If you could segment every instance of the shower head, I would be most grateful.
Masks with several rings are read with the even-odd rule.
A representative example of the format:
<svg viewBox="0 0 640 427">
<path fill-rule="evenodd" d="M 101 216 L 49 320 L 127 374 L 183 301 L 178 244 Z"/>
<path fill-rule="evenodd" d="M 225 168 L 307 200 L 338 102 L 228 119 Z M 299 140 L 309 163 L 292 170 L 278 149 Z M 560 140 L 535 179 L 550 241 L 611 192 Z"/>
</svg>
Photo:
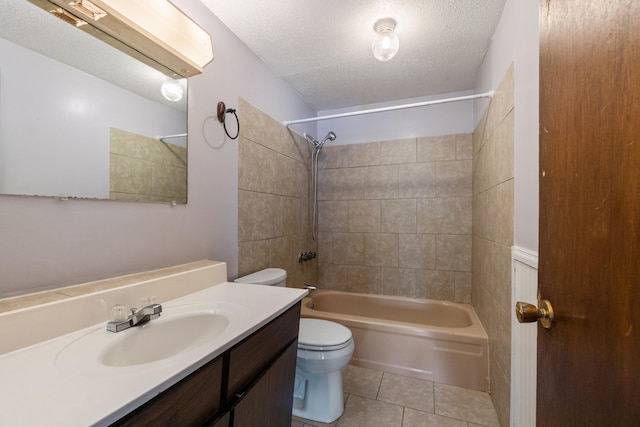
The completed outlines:
<svg viewBox="0 0 640 427">
<path fill-rule="evenodd" d="M 335 141 L 336 137 L 336 134 L 332 131 L 330 131 L 325 137 L 320 144 L 319 144 L 315 146 L 319 148 L 317 149 L 321 149 L 327 140 L 331 141 Z"/>
<path fill-rule="evenodd" d="M 323 140 L 322 143 L 323 145 L 327 140 L 334 141 L 335 141 L 336 137 L 336 134 L 332 131 L 331 130 Z"/>
</svg>

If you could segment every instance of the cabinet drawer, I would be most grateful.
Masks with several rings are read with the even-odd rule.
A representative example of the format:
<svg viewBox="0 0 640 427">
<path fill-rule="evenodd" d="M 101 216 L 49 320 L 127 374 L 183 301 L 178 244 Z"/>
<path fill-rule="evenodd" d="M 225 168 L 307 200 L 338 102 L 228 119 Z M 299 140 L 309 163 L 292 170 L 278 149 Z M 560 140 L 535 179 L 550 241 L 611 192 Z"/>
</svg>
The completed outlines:
<svg viewBox="0 0 640 427">
<path fill-rule="evenodd" d="M 256 377 L 261 374 L 274 359 L 297 338 L 298 334 L 300 310 L 302 304 L 298 303 L 276 319 L 256 332 L 231 350 L 229 362 L 229 377 L 227 401 L 232 401 L 237 394 L 243 392 Z"/>
<path fill-rule="evenodd" d="M 188 426 L 203 425 L 221 410 L 221 389 L 223 362 L 223 358 L 219 357 L 214 360 L 138 409 L 114 424 L 116 426 L 135 426 L 148 425 L 171 426 Z"/>
</svg>

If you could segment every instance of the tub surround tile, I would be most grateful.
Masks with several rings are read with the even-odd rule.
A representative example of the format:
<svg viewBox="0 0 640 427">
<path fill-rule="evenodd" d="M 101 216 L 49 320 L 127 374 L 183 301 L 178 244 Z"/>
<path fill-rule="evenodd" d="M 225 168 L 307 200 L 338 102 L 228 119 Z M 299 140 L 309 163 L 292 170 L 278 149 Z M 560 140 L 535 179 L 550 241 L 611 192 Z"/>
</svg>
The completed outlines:
<svg viewBox="0 0 640 427">
<path fill-rule="evenodd" d="M 318 288 L 329 290 L 348 291 L 348 281 L 349 267 L 348 265 L 328 264 L 321 263 L 318 268 Z"/>
<path fill-rule="evenodd" d="M 398 181 L 399 189 L 398 198 L 423 198 L 434 197 L 436 193 L 435 179 L 436 177 L 435 172 L 436 170 L 434 161 L 425 163 L 411 163 L 398 165 Z"/>
<path fill-rule="evenodd" d="M 437 161 L 456 160 L 456 135 L 446 135 L 442 136 L 428 137 L 417 138 L 417 161 L 420 162 Z"/>
<path fill-rule="evenodd" d="M 365 233 L 365 265 L 370 266 L 393 267 L 398 267 L 398 247 L 399 243 L 398 234 L 375 234 Z"/>
<path fill-rule="evenodd" d="M 513 186 L 514 126 L 514 69 L 513 63 L 504 76 L 491 101 L 489 107 L 482 117 L 473 134 L 473 220 L 472 301 L 489 337 L 491 397 L 502 425 L 508 425 L 510 416 L 510 381 L 511 371 L 510 322 L 512 311 L 510 299 L 511 285 L 511 255 L 510 248 L 513 244 Z"/>
<path fill-rule="evenodd" d="M 333 233 L 333 250 L 334 262 L 338 264 L 344 264 L 363 265 L 365 256 L 364 244 L 364 234 L 360 233 Z"/>
<path fill-rule="evenodd" d="M 417 202 L 417 233 L 423 233 L 454 234 L 471 234 L 472 220 L 471 214 L 472 202 L 472 197 L 467 197 L 463 198 L 439 198 L 419 199 Z"/>
<path fill-rule="evenodd" d="M 318 230 L 325 232 L 348 232 L 348 209 L 349 205 L 347 201 L 322 201 L 318 200 Z"/>
<path fill-rule="evenodd" d="M 379 274 L 382 268 L 416 270 L 402 274 L 418 277 L 418 270 L 440 270 L 452 272 L 470 272 L 467 259 L 454 265 L 447 257 L 460 248 L 455 245 L 447 252 L 447 235 L 470 236 L 472 229 L 471 171 L 473 146 L 473 134 L 457 134 L 443 136 L 395 140 L 328 148 L 323 165 L 322 198 L 326 199 L 319 204 L 320 227 L 322 232 L 331 234 L 331 252 L 319 266 L 320 271 L 333 265 L 348 265 L 350 269 L 348 289 L 354 292 L 379 292 L 397 295 L 401 291 L 412 297 L 419 293 L 433 295 L 451 295 L 450 299 L 470 300 L 470 292 L 463 279 L 459 279 L 457 297 L 455 280 L 444 290 L 437 283 L 428 291 L 411 281 L 405 286 L 398 286 L 398 272 L 385 271 L 386 282 L 375 276 L 375 283 L 369 286 L 363 282 L 365 275 L 363 267 L 376 267 Z M 344 252 L 336 256 L 336 244 L 343 249 L 346 236 L 340 236 L 338 245 L 333 239 L 336 233 L 365 233 L 365 257 L 363 262 L 351 252 Z M 348 162 L 328 157 L 343 154 L 348 153 Z M 360 190 L 360 171 L 364 171 L 362 194 Z M 436 238 L 441 238 L 439 255 L 436 249 Z M 348 202 L 347 211 L 340 205 L 335 202 Z"/>
<path fill-rule="evenodd" d="M 412 163 L 416 162 L 417 157 L 416 154 L 416 138 L 412 138 L 408 139 L 385 141 L 382 142 L 380 152 L 380 164 L 395 164 Z"/>
<path fill-rule="evenodd" d="M 473 159 L 473 139 L 472 134 L 457 134 L 456 137 L 456 160 L 469 159 Z"/>
<path fill-rule="evenodd" d="M 436 269 L 444 270 L 463 271 L 471 271 L 471 262 L 472 240 L 470 235 L 436 235 Z"/>
<path fill-rule="evenodd" d="M 483 145 L 486 140 L 484 139 L 487 120 L 488 112 L 487 108 L 482 115 L 472 135 L 472 150 L 474 158 L 478 152 L 479 152 Z"/>
<path fill-rule="evenodd" d="M 427 412 L 434 413 L 434 402 L 433 383 L 431 382 L 384 372 L 381 384 L 377 399 L 383 401 Z"/>
<path fill-rule="evenodd" d="M 269 186 L 268 184 L 270 169 L 268 164 L 269 158 L 268 154 L 269 150 L 265 147 L 255 143 L 245 138 L 240 137 L 238 144 L 238 155 L 241 160 L 238 165 L 239 169 L 239 182 L 238 184 L 240 189 L 256 191 L 262 192 L 266 192 Z"/>
<path fill-rule="evenodd" d="M 399 267 L 405 268 L 426 269 L 434 269 L 436 266 L 436 239 L 434 235 L 426 234 L 399 234 Z"/>
<path fill-rule="evenodd" d="M 381 267 L 353 266 L 349 266 L 348 279 L 348 288 L 349 292 L 378 294 L 382 293 L 381 288 Z"/>
<path fill-rule="evenodd" d="M 488 394 L 472 390 L 437 383 L 434 384 L 435 400 L 435 413 L 441 415 L 487 426 L 500 426 L 495 409 Z"/>
<path fill-rule="evenodd" d="M 488 109 L 487 121 L 484 138 L 489 138 L 494 130 L 498 128 L 499 125 L 514 107 L 515 73 L 514 64 L 511 65 L 503 77 L 490 102 L 490 105 Z"/>
<path fill-rule="evenodd" d="M 348 145 L 348 160 L 349 167 L 380 165 L 381 163 L 381 152 L 382 142 L 372 142 L 372 143 Z"/>
<path fill-rule="evenodd" d="M 336 168 L 344 168 L 349 167 L 349 146 L 344 145 L 342 146 L 331 146 L 325 145 L 320 153 L 318 160 L 318 167 L 323 169 Z"/>
<path fill-rule="evenodd" d="M 318 249 L 317 254 L 317 261 L 321 263 L 333 263 L 333 233 L 329 232 L 318 232 L 317 237 L 317 245 Z"/>
<path fill-rule="evenodd" d="M 474 194 L 486 190 L 507 180 L 511 179 L 514 175 L 514 121 L 515 114 L 513 110 L 512 111 L 493 134 L 485 143 L 474 159 L 473 168 L 473 188 Z"/>
<path fill-rule="evenodd" d="M 381 270 L 381 293 L 385 295 L 412 297 L 416 297 L 416 270 L 410 269 L 405 269 L 382 267 Z"/>
<path fill-rule="evenodd" d="M 379 200 L 354 200 L 348 202 L 348 232 L 363 232 L 376 233 L 381 231 L 381 205 Z"/>
<path fill-rule="evenodd" d="M 304 250 L 317 250 L 317 243 L 309 238 L 308 159 L 310 152 L 306 140 L 245 101 L 240 99 L 239 105 L 240 113 L 245 119 L 245 125 L 241 127 L 238 152 L 238 274 L 243 275 L 268 267 L 280 267 L 286 269 L 288 285 L 298 287 L 305 283 L 317 284 L 317 259 L 304 263 L 297 263 L 298 253 Z"/>
<path fill-rule="evenodd" d="M 268 267 L 270 259 L 270 244 L 269 240 L 257 240 L 253 241 L 239 242 L 238 259 L 239 257 L 238 270 L 238 276 L 240 277 Z"/>
<path fill-rule="evenodd" d="M 464 303 L 472 303 L 471 295 L 472 279 L 472 274 L 469 272 L 455 272 L 455 294 L 454 301 Z"/>
<path fill-rule="evenodd" d="M 365 178 L 364 199 L 394 199 L 398 198 L 398 165 L 384 165 L 382 166 L 370 166 L 365 169 Z"/>
<path fill-rule="evenodd" d="M 343 168 L 341 169 L 330 169 L 324 170 L 322 174 L 319 174 L 318 181 L 318 200 L 356 200 L 364 198 L 364 184 L 365 168 Z"/>
<path fill-rule="evenodd" d="M 457 161 L 436 162 L 436 195 L 442 197 L 470 197 L 472 194 L 472 160 L 455 160 Z"/>
<path fill-rule="evenodd" d="M 416 297 L 421 298 L 440 300 L 451 301 L 455 301 L 455 272 L 434 270 L 416 270 Z"/>
<path fill-rule="evenodd" d="M 397 200 L 381 200 L 381 233 L 416 233 L 416 199 L 399 199 Z"/>
</svg>

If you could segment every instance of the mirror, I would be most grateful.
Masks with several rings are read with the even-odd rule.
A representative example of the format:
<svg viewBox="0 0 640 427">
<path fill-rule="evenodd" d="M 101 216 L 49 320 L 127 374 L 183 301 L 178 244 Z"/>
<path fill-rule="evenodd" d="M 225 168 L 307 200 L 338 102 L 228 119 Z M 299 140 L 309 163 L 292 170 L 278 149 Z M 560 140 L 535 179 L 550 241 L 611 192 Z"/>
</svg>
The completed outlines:
<svg viewBox="0 0 640 427">
<path fill-rule="evenodd" d="M 176 80 L 185 95 L 180 101 L 172 102 L 162 96 L 161 87 L 170 77 L 74 26 L 26 0 L 0 0 L 0 173 L 0 194 L 172 203 L 187 203 L 187 133 L 186 79 Z"/>
</svg>

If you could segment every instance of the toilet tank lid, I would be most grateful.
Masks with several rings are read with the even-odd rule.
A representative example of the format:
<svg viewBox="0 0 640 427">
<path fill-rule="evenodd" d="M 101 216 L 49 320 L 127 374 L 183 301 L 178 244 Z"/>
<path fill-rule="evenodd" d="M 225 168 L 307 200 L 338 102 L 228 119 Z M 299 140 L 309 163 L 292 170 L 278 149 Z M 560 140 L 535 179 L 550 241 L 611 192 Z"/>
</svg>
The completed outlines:
<svg viewBox="0 0 640 427">
<path fill-rule="evenodd" d="M 287 275 L 285 270 L 280 268 L 267 268 L 239 278 L 235 279 L 234 282 L 241 283 L 251 284 L 270 285 L 274 284 L 286 279 Z"/>
</svg>

